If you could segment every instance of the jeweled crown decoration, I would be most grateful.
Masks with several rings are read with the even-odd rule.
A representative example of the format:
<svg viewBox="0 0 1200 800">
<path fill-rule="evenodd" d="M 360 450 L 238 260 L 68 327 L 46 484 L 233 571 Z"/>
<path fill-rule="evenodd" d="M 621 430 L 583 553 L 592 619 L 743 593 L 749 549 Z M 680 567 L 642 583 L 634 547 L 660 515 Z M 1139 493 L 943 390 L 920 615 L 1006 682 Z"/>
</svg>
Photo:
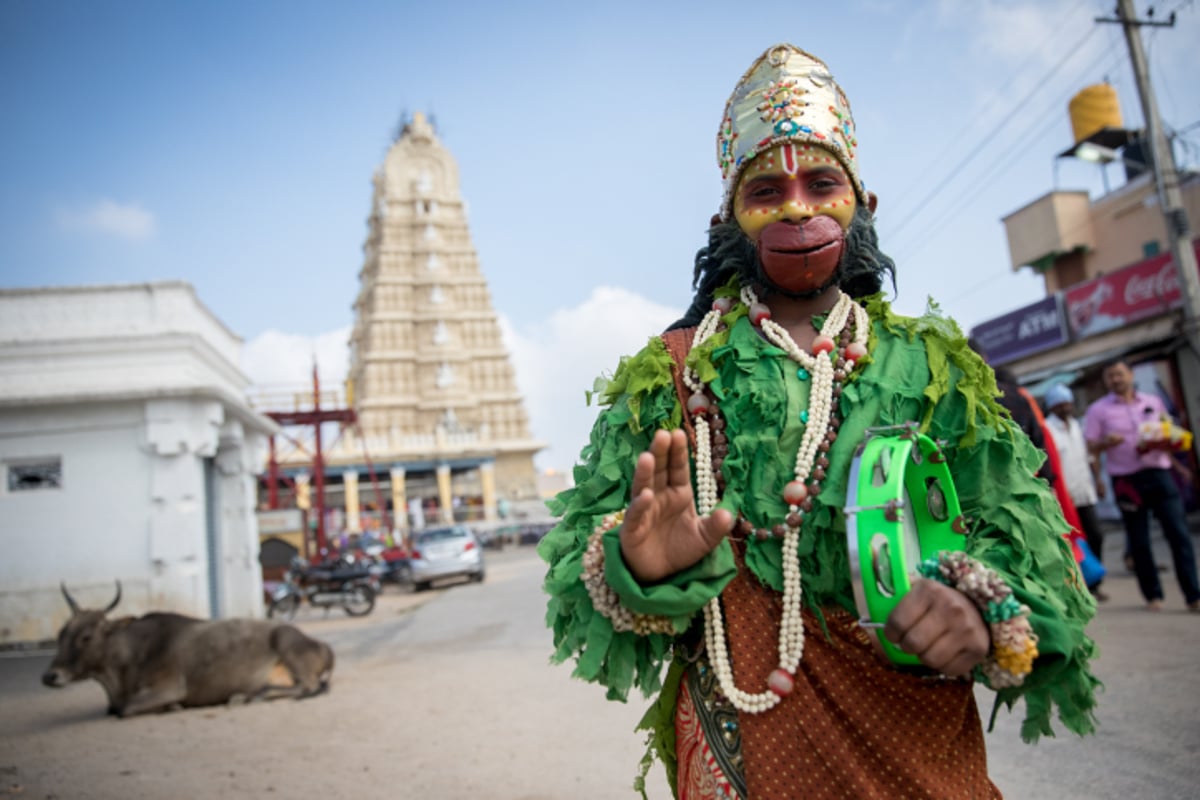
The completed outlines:
<svg viewBox="0 0 1200 800">
<path fill-rule="evenodd" d="M 858 174 L 856 154 L 857 142 L 849 102 L 827 67 L 820 59 L 789 44 L 779 44 L 770 48 L 758 58 L 738 83 L 727 103 L 717 138 L 717 155 L 723 181 L 721 218 L 726 221 L 731 218 L 733 193 L 743 170 L 757 154 L 785 141 L 807 142 L 823 147 L 835 156 L 851 178 L 860 203 L 866 204 L 866 194 Z"/>
</svg>

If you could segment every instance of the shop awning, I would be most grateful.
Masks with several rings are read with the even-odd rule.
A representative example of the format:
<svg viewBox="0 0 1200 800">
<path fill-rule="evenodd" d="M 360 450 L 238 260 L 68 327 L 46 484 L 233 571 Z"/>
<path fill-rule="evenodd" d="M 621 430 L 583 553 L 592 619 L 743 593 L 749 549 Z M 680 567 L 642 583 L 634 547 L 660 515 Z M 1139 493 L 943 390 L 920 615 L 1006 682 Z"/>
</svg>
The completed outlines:
<svg viewBox="0 0 1200 800">
<path fill-rule="evenodd" d="M 1080 372 L 1092 366 L 1125 358 L 1141 360 L 1173 352 L 1186 342 L 1180 334 L 1181 327 L 1178 312 L 1169 314 L 1101 334 L 1006 365 L 1024 386 L 1045 381 L 1057 375 Z"/>
</svg>

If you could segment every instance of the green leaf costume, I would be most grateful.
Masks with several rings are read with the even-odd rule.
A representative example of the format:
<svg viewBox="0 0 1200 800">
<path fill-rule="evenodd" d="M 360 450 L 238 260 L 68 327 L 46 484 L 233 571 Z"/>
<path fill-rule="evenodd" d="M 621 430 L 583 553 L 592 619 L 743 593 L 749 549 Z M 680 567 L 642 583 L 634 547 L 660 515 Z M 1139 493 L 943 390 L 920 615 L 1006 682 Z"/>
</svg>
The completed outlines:
<svg viewBox="0 0 1200 800">
<path fill-rule="evenodd" d="M 1096 649 L 1083 628 L 1095 611 L 1062 533 L 1069 529 L 1047 484 L 1033 476 L 1044 456 L 1012 425 L 994 399 L 997 394 L 993 373 L 968 347 L 956 324 L 931 309 L 921 318 L 898 317 L 879 296 L 864 302 L 872 321 L 868 351 L 840 396 L 841 429 L 828 454 L 830 465 L 812 511 L 804 517 L 799 554 L 805 605 L 820 615 L 822 608 L 855 611 L 843 514 L 850 463 L 866 428 L 917 421 L 925 433 L 942 441 L 965 515 L 975 521 L 966 542 L 967 553 L 998 572 L 1030 611 L 1040 654 L 1022 686 L 998 691 L 996 705 L 1026 701 L 1022 737 L 1031 743 L 1051 730 L 1054 711 L 1066 728 L 1081 735 L 1093 731 L 1096 681 L 1087 666 Z M 672 662 L 674 636 L 615 633 L 608 619 L 595 611 L 580 579 L 581 557 L 590 534 L 605 515 L 628 506 L 634 463 L 657 429 L 679 428 L 683 417 L 672 376 L 673 361 L 657 336 L 637 355 L 623 360 L 602 393 L 604 405 L 574 473 L 575 485 L 549 503 L 559 522 L 537 549 L 549 568 L 544 587 L 549 596 L 547 623 L 553 630 L 556 662 L 576 657 L 575 676 L 605 685 L 609 699 L 625 700 L 634 685 L 647 696 L 660 692 L 642 724 L 650 731 L 650 757 L 663 759 L 674 782 L 674 709 L 681 667 L 677 662 L 663 680 L 663 668 Z M 722 467 L 727 487 L 719 505 L 744 516 L 756 527 L 771 527 L 787 515 L 781 487 L 790 479 L 803 428 L 797 413 L 807 407 L 808 385 L 783 351 L 760 338 L 739 303 L 725 318 L 727 328 L 690 353 L 688 362 L 710 386 L 726 421 L 730 447 Z M 617 530 L 605 535 L 606 579 L 632 611 L 670 617 L 680 636 L 700 620 L 701 607 L 725 588 L 738 569 L 728 540 L 694 566 L 648 588 L 638 584 L 621 561 Z M 783 587 L 781 541 L 751 539 L 746 543 L 745 565 L 760 582 L 780 592 Z"/>
</svg>

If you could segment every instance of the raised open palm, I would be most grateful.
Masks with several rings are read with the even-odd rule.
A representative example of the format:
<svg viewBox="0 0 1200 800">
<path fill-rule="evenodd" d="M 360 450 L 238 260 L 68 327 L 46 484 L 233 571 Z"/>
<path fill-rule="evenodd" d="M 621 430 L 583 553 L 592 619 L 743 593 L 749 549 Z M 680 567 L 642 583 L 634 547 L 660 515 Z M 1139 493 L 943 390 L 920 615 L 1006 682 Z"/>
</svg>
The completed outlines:
<svg viewBox="0 0 1200 800">
<path fill-rule="evenodd" d="M 641 583 L 651 583 L 693 565 L 714 549 L 733 527 L 733 516 L 723 509 L 718 509 L 708 517 L 701 517 L 696 510 L 691 482 L 686 434 L 681 430 L 669 432 L 661 430 L 654 435 L 649 449 L 638 457 L 633 478 L 631 501 L 620 532 L 622 555 L 633 574 Z"/>
</svg>

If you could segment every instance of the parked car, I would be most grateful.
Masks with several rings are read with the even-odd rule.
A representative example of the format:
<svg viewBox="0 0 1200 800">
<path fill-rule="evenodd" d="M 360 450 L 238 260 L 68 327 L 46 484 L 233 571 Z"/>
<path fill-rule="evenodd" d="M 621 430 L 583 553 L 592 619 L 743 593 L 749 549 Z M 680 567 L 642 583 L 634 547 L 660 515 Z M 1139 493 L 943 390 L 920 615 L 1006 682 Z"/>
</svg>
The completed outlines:
<svg viewBox="0 0 1200 800">
<path fill-rule="evenodd" d="M 476 582 L 482 582 L 486 574 L 482 548 L 473 533 L 466 526 L 457 525 L 448 527 L 430 528 L 416 534 L 408 561 L 408 565 L 415 591 L 427 589 L 432 581 L 444 578 L 465 576 Z"/>
</svg>

